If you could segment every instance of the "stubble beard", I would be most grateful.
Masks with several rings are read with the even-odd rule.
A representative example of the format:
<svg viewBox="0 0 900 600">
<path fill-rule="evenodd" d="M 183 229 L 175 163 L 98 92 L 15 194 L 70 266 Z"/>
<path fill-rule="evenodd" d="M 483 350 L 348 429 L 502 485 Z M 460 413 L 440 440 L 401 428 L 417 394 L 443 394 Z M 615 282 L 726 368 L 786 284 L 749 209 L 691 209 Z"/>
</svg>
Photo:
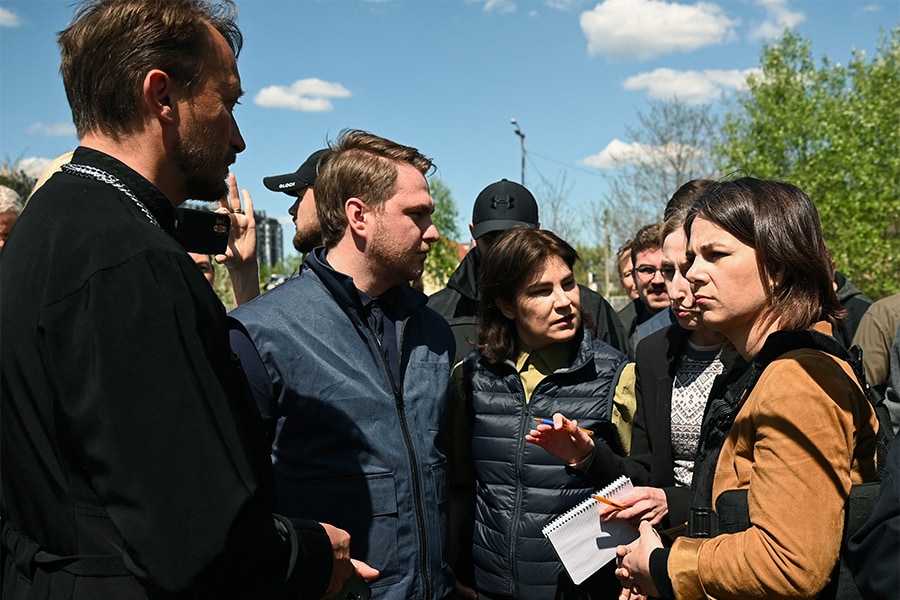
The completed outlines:
<svg viewBox="0 0 900 600">
<path fill-rule="evenodd" d="M 366 251 L 369 257 L 369 263 L 375 265 L 385 279 L 389 279 L 395 284 L 411 281 L 421 276 L 424 271 L 424 265 L 418 265 L 418 261 L 413 262 L 400 251 L 391 249 L 388 236 L 380 230 L 370 241 Z"/>
<path fill-rule="evenodd" d="M 302 254 L 309 254 L 314 248 L 323 245 L 321 228 L 313 226 L 314 227 L 298 227 L 293 238 L 292 243 L 296 251 Z"/>
<path fill-rule="evenodd" d="M 185 134 L 177 138 L 173 152 L 173 159 L 179 171 L 183 177 L 183 183 L 187 194 L 187 198 L 205 201 L 215 201 L 225 196 L 227 192 L 227 185 L 225 179 L 211 174 L 216 172 L 219 168 L 233 164 L 236 157 L 232 155 L 223 158 L 215 154 L 211 145 L 203 141 L 215 138 L 203 123 L 192 122 Z"/>
</svg>

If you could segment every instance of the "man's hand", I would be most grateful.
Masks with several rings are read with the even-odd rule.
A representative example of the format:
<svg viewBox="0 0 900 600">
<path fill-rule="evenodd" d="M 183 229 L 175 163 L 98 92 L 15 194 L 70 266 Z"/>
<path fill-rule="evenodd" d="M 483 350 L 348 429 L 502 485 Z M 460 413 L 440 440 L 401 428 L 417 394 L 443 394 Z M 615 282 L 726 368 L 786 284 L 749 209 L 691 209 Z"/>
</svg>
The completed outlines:
<svg viewBox="0 0 900 600">
<path fill-rule="evenodd" d="M 334 560 L 331 579 L 323 598 L 331 598 L 338 594 L 355 571 L 366 580 L 373 580 L 381 573 L 364 562 L 350 558 L 350 536 L 346 531 L 325 523 L 320 523 L 331 541 Z"/>
<path fill-rule="evenodd" d="M 229 215 L 231 222 L 228 244 L 225 254 L 215 255 L 216 262 L 225 265 L 228 270 L 234 293 L 236 306 L 259 296 L 259 270 L 257 260 L 257 243 L 256 226 L 252 198 L 246 189 L 239 193 L 235 175 L 230 172 L 227 177 L 229 195 L 219 200 L 219 207 L 216 212 Z"/>
</svg>

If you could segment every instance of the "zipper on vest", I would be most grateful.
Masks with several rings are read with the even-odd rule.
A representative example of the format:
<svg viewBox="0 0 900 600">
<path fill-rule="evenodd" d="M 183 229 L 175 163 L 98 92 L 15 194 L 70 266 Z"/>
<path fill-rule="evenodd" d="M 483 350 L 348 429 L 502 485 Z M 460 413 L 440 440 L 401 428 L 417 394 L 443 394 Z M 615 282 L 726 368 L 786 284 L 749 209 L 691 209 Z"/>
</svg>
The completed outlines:
<svg viewBox="0 0 900 600">
<path fill-rule="evenodd" d="M 523 411 L 520 415 L 520 420 L 517 441 L 515 472 L 515 499 L 513 505 L 513 515 L 510 530 L 510 543 L 508 553 L 508 565 L 511 576 L 509 580 L 508 594 L 511 598 L 516 596 L 515 583 L 518 579 L 515 555 L 517 544 L 519 523 L 521 519 L 521 505 L 523 493 L 522 475 L 524 458 L 524 448 L 525 440 L 521 430 L 527 425 L 530 411 L 529 404 L 525 403 L 523 407 Z M 524 392 L 522 398 L 524 402 Z"/>
<path fill-rule="evenodd" d="M 402 391 L 395 380 L 384 348 L 376 333 L 366 319 L 367 326 L 378 348 L 379 353 L 382 359 L 382 364 L 387 374 L 393 393 L 410 466 L 415 506 L 415 512 L 417 527 L 419 534 L 419 555 L 423 589 L 423 598 L 430 598 L 431 594 L 428 568 L 427 535 L 424 514 L 424 506 L 417 457 L 413 444 L 405 411 L 405 404 Z M 398 350 L 399 357 L 402 363 L 402 352 Z M 402 341 L 398 341 L 402 346 Z"/>
</svg>

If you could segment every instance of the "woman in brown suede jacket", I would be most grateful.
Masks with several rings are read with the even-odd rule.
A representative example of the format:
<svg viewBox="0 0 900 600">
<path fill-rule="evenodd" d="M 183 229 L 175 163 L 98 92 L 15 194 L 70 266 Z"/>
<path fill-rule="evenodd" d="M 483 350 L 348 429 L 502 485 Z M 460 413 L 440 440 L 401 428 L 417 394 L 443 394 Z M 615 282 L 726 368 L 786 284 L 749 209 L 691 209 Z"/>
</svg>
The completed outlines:
<svg viewBox="0 0 900 600">
<path fill-rule="evenodd" d="M 811 339 L 827 339 L 843 313 L 831 285 L 833 272 L 816 210 L 807 195 L 791 184 L 746 178 L 710 185 L 692 208 L 685 225 L 693 264 L 687 273 L 705 325 L 726 335 L 749 366 L 730 373 L 728 386 L 715 386 L 705 415 L 692 490 L 695 506 L 716 506 L 726 490 L 747 490 L 748 525 L 739 532 L 704 538 L 679 537 L 670 548 L 664 548 L 653 528 L 643 522 L 639 541 L 619 549 L 617 574 L 626 588 L 622 597 L 642 595 L 683 599 L 817 598 L 826 588 L 838 559 L 846 502 L 851 484 L 874 480 L 876 418 L 848 363 L 818 349 L 805 347 L 786 351 L 784 340 L 801 332 Z"/>
</svg>

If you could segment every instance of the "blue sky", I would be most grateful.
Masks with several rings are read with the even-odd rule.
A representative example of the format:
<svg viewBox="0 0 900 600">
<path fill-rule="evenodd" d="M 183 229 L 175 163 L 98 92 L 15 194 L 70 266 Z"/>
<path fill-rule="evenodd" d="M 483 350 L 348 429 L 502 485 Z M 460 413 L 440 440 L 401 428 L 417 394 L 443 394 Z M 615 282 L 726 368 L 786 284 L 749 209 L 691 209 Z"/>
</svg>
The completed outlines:
<svg viewBox="0 0 900 600">
<path fill-rule="evenodd" d="M 510 119 L 515 118 L 526 137 L 526 185 L 539 193 L 543 180 L 558 183 L 564 176 L 571 210 L 585 212 L 605 194 L 611 154 L 630 149 L 625 129 L 636 126 L 638 112 L 646 112 L 648 98 L 678 98 L 715 109 L 741 87 L 748 71 L 758 66 L 761 46 L 790 26 L 812 40 L 814 56 L 846 63 L 853 47 L 873 53 L 881 32 L 900 25 L 900 0 L 715 0 L 704 2 L 649 0 L 236 0 L 246 44 L 238 62 L 246 95 L 235 113 L 248 147 L 232 168 L 241 187 L 249 188 L 257 208 L 285 220 L 285 252 L 291 252 L 287 197 L 264 189 L 262 177 L 295 170 L 306 157 L 345 127 L 361 128 L 418 148 L 436 161 L 438 177 L 450 188 L 457 205 L 463 241 L 475 196 L 485 185 L 504 177 L 517 181 L 521 179 L 521 145 Z M 72 11 L 70 0 L 0 1 L 0 156 L 39 172 L 44 163 L 78 144 L 59 74 L 55 34 L 68 24 Z M 595 232 L 583 231 L 578 237 L 593 244 Z"/>
</svg>

